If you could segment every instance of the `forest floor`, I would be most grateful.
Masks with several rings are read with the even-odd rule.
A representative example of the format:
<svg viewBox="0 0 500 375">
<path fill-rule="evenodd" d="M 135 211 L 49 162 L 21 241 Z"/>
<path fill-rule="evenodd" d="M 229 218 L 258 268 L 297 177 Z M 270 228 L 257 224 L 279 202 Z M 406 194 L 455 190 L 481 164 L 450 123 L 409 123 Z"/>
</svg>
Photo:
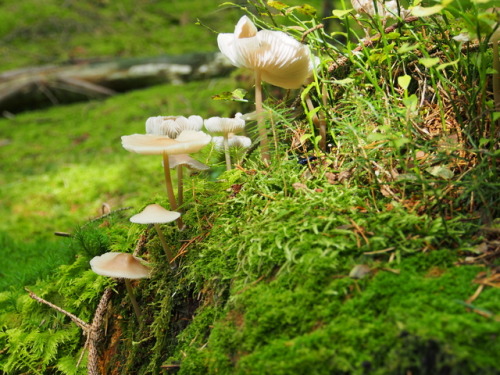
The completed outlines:
<svg viewBox="0 0 500 375">
<path fill-rule="evenodd" d="M 410 85 L 392 85 L 393 96 L 386 96 L 378 87 L 384 73 L 370 81 L 369 70 L 396 57 L 390 56 L 355 66 L 345 79 L 329 80 L 328 103 L 322 102 L 322 90 L 308 86 L 318 111 L 306 106 L 306 91 L 283 92 L 267 86 L 273 156 L 268 166 L 259 158 L 259 149 L 233 154 L 234 166 L 227 172 L 221 153 L 209 145 L 193 157 L 211 166 L 208 171 L 186 175 L 183 214 L 186 229 L 180 231 L 173 225 L 161 225 L 168 243 L 177 253 L 175 269 L 169 265 L 154 229 L 129 222 L 130 217 L 152 202 L 168 207 L 161 157 L 128 153 L 120 143 L 120 136 L 143 132 L 146 118 L 160 114 L 214 116 L 228 116 L 252 110 L 252 101 L 212 100 L 212 96 L 231 92 L 237 87 L 253 91 L 253 83 L 241 70 L 228 77 L 176 85 L 162 85 L 123 94 L 108 99 L 61 106 L 12 115 L 0 120 L 0 270 L 0 374 L 85 374 L 91 361 L 105 374 L 283 374 L 500 374 L 500 289 L 497 150 L 487 135 L 493 121 L 485 120 L 480 138 L 453 112 L 451 102 L 461 103 L 463 91 L 433 103 L 447 81 L 426 88 L 433 98 L 414 88 L 422 107 L 412 107 Z M 85 3 L 57 9 L 57 20 L 72 19 L 74 10 L 90 14 L 76 26 L 83 34 L 92 32 L 92 15 L 130 22 L 129 40 L 120 39 L 124 29 L 109 25 L 95 31 L 98 35 L 113 31 L 110 45 L 123 47 L 124 56 L 155 52 L 162 43 L 161 20 L 175 13 L 170 34 L 197 18 L 175 2 L 168 11 L 151 5 L 136 13 L 128 2 L 119 9 L 102 1 L 102 12 Z M 154 267 L 150 278 L 132 283 L 143 314 L 140 319 L 135 316 L 122 282 L 96 275 L 88 265 L 91 258 L 109 251 L 133 252 Z M 81 328 L 62 313 L 29 297 L 26 288 L 90 324 L 103 293 L 111 287 L 111 301 L 101 316 L 104 328 L 96 342 L 97 353 L 87 355 L 88 342 Z M 314 134 L 313 115 L 324 110 L 329 119 L 328 150 L 320 150 Z M 4 22 L 2 35 L 33 49 L 37 39 L 20 28 L 12 32 Z M 61 33 L 66 22 L 52 23 L 54 7 L 40 13 L 40 29 Z M 215 35 L 203 29 L 188 35 L 207 50 L 216 49 Z M 88 56 L 119 54 L 118 50 L 102 50 L 105 41 L 99 40 L 93 48 L 73 50 Z M 12 46 L 0 45 L 9 55 L 1 69 L 22 66 Z M 149 25 L 150 40 L 133 40 L 140 23 Z M 231 8 L 233 17 L 218 27 L 230 32 L 240 13 Z M 46 47 L 63 60 L 67 58 L 57 42 Z M 21 2 L 9 10 L 21 13 L 30 6 Z M 407 42 L 395 35 L 383 42 L 389 44 Z M 246 133 L 255 139 L 256 127 L 250 123 Z M 407 69 L 415 83 L 419 71 Z M 354 79 L 366 79 L 361 86 L 353 85 Z M 181 45 L 171 51 L 185 53 Z M 400 35 L 410 35 L 410 25 Z M 48 63 L 42 55 L 36 63 Z M 481 80 L 472 74 L 465 79 Z M 423 21 L 418 27 L 431 27 Z"/>
</svg>

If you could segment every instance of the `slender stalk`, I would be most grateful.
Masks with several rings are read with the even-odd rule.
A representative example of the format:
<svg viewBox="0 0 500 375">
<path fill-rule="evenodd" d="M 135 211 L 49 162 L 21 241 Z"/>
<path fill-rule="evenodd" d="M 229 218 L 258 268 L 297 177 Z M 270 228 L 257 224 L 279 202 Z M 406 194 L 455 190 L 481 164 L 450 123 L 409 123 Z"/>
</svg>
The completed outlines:
<svg viewBox="0 0 500 375">
<path fill-rule="evenodd" d="M 183 166 L 178 164 L 177 169 L 177 199 L 178 207 L 181 207 L 183 204 Z"/>
<path fill-rule="evenodd" d="M 141 315 L 141 311 L 135 298 L 131 284 L 129 279 L 124 279 L 126 288 L 132 305 L 135 313 L 140 324 L 142 324 Z"/>
<path fill-rule="evenodd" d="M 172 183 L 170 170 L 169 165 L 169 159 L 168 154 L 164 152 L 163 155 L 163 162 L 165 179 L 167 194 L 169 200 L 170 206 L 171 211 L 177 211 L 177 204 L 174 192 Z M 177 225 L 180 230 L 184 228 L 184 226 L 181 216 L 177 220 Z"/>
<path fill-rule="evenodd" d="M 256 106 L 257 124 L 260 138 L 261 150 L 261 156 L 263 160 L 266 164 L 270 160 L 269 143 L 267 135 L 266 127 L 263 116 L 262 95 L 262 91 L 261 74 L 257 69 L 255 72 L 255 100 Z"/>
<path fill-rule="evenodd" d="M 173 258 L 174 258 L 174 255 L 170 249 L 163 234 L 159 225 L 160 224 L 155 223 L 154 226 L 155 228 L 163 248 L 169 262 L 170 263 L 171 263 Z"/>
<path fill-rule="evenodd" d="M 231 160 L 229 150 L 228 135 L 226 134 L 223 135 L 223 140 L 224 150 L 225 154 L 226 168 L 228 171 L 232 169 Z"/>
</svg>

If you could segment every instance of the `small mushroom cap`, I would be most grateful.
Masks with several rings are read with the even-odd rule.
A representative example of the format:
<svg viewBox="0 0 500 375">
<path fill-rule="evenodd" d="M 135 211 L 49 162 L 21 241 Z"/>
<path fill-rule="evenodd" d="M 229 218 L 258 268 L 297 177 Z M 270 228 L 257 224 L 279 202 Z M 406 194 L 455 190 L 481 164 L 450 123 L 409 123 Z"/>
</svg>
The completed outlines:
<svg viewBox="0 0 500 375">
<path fill-rule="evenodd" d="M 220 133 L 224 134 L 235 133 L 241 132 L 245 126 L 245 120 L 243 120 L 241 113 L 237 113 L 235 117 L 233 118 L 212 117 L 204 121 L 205 128 L 212 133 Z"/>
<path fill-rule="evenodd" d="M 256 71 L 260 71 L 262 80 L 271 84 L 288 89 L 299 88 L 312 73 L 313 66 L 308 47 L 302 44 L 291 36 L 281 31 L 263 30 L 255 32 L 256 28 L 248 17 L 243 16 L 236 26 L 234 33 L 222 33 L 218 35 L 218 45 L 220 50 L 235 66 L 247 68 Z"/>
<path fill-rule="evenodd" d="M 232 135 L 230 134 L 228 138 L 228 145 L 229 147 L 233 147 L 245 149 L 251 146 L 252 141 L 251 140 L 251 139 L 245 136 L 240 136 Z M 214 145 L 217 150 L 224 150 L 223 137 L 218 136 L 216 137 L 212 137 L 212 141 Z"/>
<path fill-rule="evenodd" d="M 181 154 L 177 155 L 173 155 L 169 157 L 169 168 L 175 168 L 180 165 L 183 165 L 189 168 L 189 169 L 201 171 L 204 170 L 208 170 L 210 167 L 207 165 L 198 161 L 186 154 Z"/>
<path fill-rule="evenodd" d="M 91 267 L 94 272 L 100 275 L 116 278 L 137 279 L 146 278 L 150 277 L 150 268 L 142 263 L 141 259 L 136 257 L 129 253 L 109 252 L 93 258 L 90 262 Z"/>
<path fill-rule="evenodd" d="M 157 116 L 148 118 L 146 122 L 146 133 L 156 135 L 165 135 L 171 138 L 176 138 L 183 130 L 189 130 L 200 131 L 203 126 L 203 119 L 199 116 L 193 115 L 188 117 L 180 116 Z"/>
<path fill-rule="evenodd" d="M 135 134 L 121 137 L 122 141 L 122 145 L 126 150 L 137 153 L 150 155 L 157 154 L 161 154 L 165 153 L 169 155 L 194 153 L 198 151 L 211 141 L 211 136 L 201 131 L 185 130 L 175 139 L 170 138 L 166 136 L 162 136 L 149 134 Z"/>
<path fill-rule="evenodd" d="M 178 212 L 173 211 L 169 211 L 157 204 L 151 204 L 146 206 L 143 211 L 131 217 L 130 220 L 131 222 L 141 224 L 160 224 L 172 222 L 178 219 L 182 215 Z"/>
</svg>

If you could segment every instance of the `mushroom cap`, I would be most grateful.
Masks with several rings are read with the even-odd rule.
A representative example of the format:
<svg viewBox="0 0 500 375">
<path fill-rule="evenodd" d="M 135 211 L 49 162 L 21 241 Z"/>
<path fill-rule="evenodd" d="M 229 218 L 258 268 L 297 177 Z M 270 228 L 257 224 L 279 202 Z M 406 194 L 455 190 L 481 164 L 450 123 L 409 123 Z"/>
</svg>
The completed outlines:
<svg viewBox="0 0 500 375">
<path fill-rule="evenodd" d="M 242 148 L 244 149 L 250 147 L 252 142 L 251 139 L 245 136 L 240 136 L 232 135 L 230 134 L 228 138 L 228 146 L 231 147 Z M 216 149 L 221 150 L 225 149 L 224 148 L 223 141 L 223 137 L 218 136 L 220 137 L 212 137 L 212 143 L 214 143 Z"/>
<path fill-rule="evenodd" d="M 205 128 L 210 132 L 215 133 L 220 133 L 224 134 L 235 133 L 239 132 L 243 130 L 245 126 L 245 120 L 242 119 L 240 113 L 237 113 L 235 117 L 233 118 L 212 117 L 204 121 Z"/>
<path fill-rule="evenodd" d="M 133 216 L 129 219 L 131 222 L 141 224 L 160 224 L 172 222 L 178 219 L 182 215 L 178 212 L 173 211 L 169 211 L 157 204 L 150 204 L 143 209 L 143 211 Z"/>
<path fill-rule="evenodd" d="M 203 120 L 201 116 L 192 115 L 187 118 L 183 116 L 157 116 L 148 118 L 145 125 L 147 134 L 160 135 L 165 135 L 171 138 L 176 138 L 183 130 L 191 130 L 200 131 L 203 126 Z"/>
<path fill-rule="evenodd" d="M 164 136 L 149 134 L 135 134 L 121 137 L 122 141 L 122 145 L 127 151 L 150 155 L 155 154 L 161 154 L 165 153 L 169 155 L 184 154 L 194 153 L 198 151 L 210 142 L 211 136 L 201 131 L 185 130 L 175 139 Z"/>
<path fill-rule="evenodd" d="M 150 268 L 142 263 L 141 259 L 136 257 L 129 253 L 109 252 L 93 258 L 90 262 L 90 266 L 94 272 L 100 275 L 116 278 L 137 279 L 146 278 L 150 277 Z"/>
<path fill-rule="evenodd" d="M 183 165 L 189 168 L 189 169 L 201 171 L 204 170 L 208 170 L 210 167 L 198 161 L 186 154 L 180 154 L 178 155 L 173 155 L 169 157 L 169 168 L 174 168 L 180 165 Z"/>
<path fill-rule="evenodd" d="M 218 35 L 218 46 L 221 51 L 235 66 L 247 68 L 256 71 L 260 71 L 262 80 L 277 86 L 289 89 L 294 88 L 299 88 L 311 74 L 313 68 L 308 47 L 302 44 L 288 34 L 280 31 L 262 30 L 257 32 L 255 26 L 248 17 L 243 16 L 236 26 L 234 33 L 222 33 Z"/>
</svg>

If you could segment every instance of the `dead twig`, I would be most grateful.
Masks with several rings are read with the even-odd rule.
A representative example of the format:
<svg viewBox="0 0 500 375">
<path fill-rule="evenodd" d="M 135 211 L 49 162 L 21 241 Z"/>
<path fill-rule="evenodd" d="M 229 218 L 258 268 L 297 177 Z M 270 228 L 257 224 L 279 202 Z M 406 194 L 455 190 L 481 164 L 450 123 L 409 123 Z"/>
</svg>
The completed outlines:
<svg viewBox="0 0 500 375">
<path fill-rule="evenodd" d="M 88 351 L 88 356 L 87 369 L 89 375 L 100 375 L 98 367 L 98 357 L 97 344 L 100 338 L 101 328 L 107 306 L 111 296 L 112 290 L 111 288 L 106 289 L 103 294 L 97 307 L 91 325 L 85 322 L 73 314 L 50 302 L 38 296 L 33 292 L 25 288 L 31 298 L 40 303 L 44 304 L 61 313 L 67 316 L 78 326 L 82 329 L 87 338 L 80 358 L 77 364 L 78 367 L 86 348 Z"/>
</svg>

